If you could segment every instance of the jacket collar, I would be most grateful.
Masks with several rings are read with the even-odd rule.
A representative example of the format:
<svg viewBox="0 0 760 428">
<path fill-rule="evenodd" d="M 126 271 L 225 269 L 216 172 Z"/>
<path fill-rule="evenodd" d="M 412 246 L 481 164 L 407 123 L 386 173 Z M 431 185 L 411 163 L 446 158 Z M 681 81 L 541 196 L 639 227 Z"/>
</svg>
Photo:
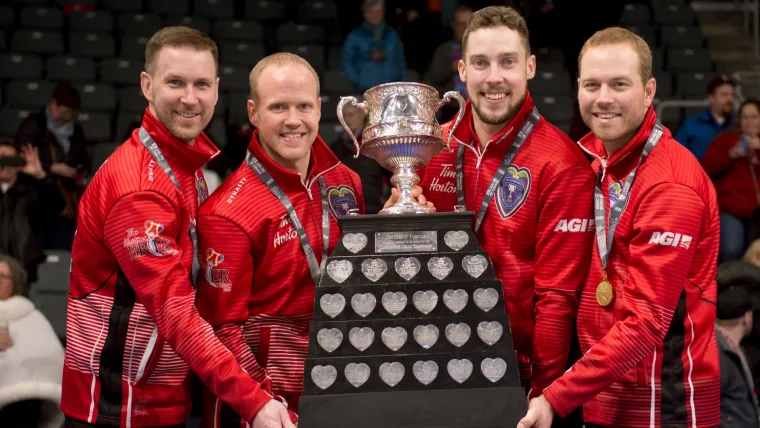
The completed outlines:
<svg viewBox="0 0 760 428">
<path fill-rule="evenodd" d="M 31 301 L 24 297 L 19 295 L 15 295 L 5 300 L 0 300 L 0 320 L 5 321 L 10 321 L 19 319 L 25 317 L 35 309 L 34 305 Z"/>
<path fill-rule="evenodd" d="M 193 145 L 189 145 L 179 140 L 170 133 L 162 123 L 146 108 L 142 121 L 142 125 L 151 136 L 161 150 L 164 156 L 168 159 L 171 167 L 194 173 L 209 161 L 220 153 L 217 148 L 206 135 L 205 133 L 201 133 L 195 140 Z"/>
<path fill-rule="evenodd" d="M 494 136 L 490 140 L 484 151 L 476 133 L 474 127 L 473 110 L 470 99 L 465 102 L 465 112 L 461 124 L 454 132 L 454 136 L 460 144 L 463 144 L 474 151 L 478 155 L 479 159 L 487 155 L 490 156 L 503 157 L 520 128 L 531 114 L 534 107 L 534 103 L 528 90 L 526 93 L 526 97 L 523 103 L 517 112 L 509 122 Z"/>
<path fill-rule="evenodd" d="M 607 155 L 604 147 L 602 141 L 591 132 L 584 136 L 578 143 L 583 150 L 602 162 L 606 167 L 610 167 L 633 152 L 642 148 L 648 139 L 655 124 L 657 119 L 654 109 L 651 104 L 636 135 L 621 149 L 616 152 L 608 159 L 606 159 Z"/>
<path fill-rule="evenodd" d="M 299 173 L 286 168 L 276 162 L 265 152 L 261 146 L 258 129 L 256 129 L 253 134 L 249 143 L 248 149 L 251 154 L 256 157 L 279 185 L 284 188 L 309 189 L 314 182 L 321 176 L 340 165 L 340 161 L 332 152 L 329 147 L 318 134 L 310 150 L 310 162 L 306 177 L 301 177 Z"/>
</svg>

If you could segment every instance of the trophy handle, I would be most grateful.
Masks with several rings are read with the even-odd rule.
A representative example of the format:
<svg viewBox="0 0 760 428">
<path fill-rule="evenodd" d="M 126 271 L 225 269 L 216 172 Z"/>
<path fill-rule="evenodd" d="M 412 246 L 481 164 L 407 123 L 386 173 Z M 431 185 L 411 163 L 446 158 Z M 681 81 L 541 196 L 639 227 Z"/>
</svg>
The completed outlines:
<svg viewBox="0 0 760 428">
<path fill-rule="evenodd" d="M 456 100 L 459 105 L 459 111 L 455 119 L 454 123 L 449 132 L 449 136 L 446 140 L 446 148 L 450 150 L 450 141 L 455 131 L 458 127 L 464 115 L 465 111 L 465 100 L 459 92 L 455 91 L 449 91 L 444 94 L 442 99 L 436 107 L 435 109 L 436 113 L 441 107 L 449 102 L 452 98 Z"/>
<path fill-rule="evenodd" d="M 360 153 L 360 146 L 356 137 L 353 132 L 346 123 L 343 114 L 344 105 L 349 104 L 358 108 L 362 110 L 367 114 L 369 113 L 365 102 L 358 102 L 357 98 L 353 96 L 348 96 L 346 97 L 341 97 L 340 101 L 337 107 L 337 113 L 338 119 L 340 123 L 344 129 L 351 137 L 356 150 L 354 158 L 358 158 Z"/>
</svg>

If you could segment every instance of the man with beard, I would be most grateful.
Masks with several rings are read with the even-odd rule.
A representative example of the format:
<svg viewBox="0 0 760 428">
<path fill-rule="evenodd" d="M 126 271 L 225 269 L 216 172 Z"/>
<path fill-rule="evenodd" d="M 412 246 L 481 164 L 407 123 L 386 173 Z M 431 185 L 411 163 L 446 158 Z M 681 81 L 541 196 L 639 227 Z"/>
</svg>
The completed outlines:
<svg viewBox="0 0 760 428">
<path fill-rule="evenodd" d="M 588 163 L 577 146 L 560 131 L 540 116 L 527 90 L 527 83 L 536 73 L 536 58 L 530 52 L 527 27 L 523 18 L 512 8 L 498 6 L 481 9 L 473 14 L 463 37 L 463 56 L 459 63 L 459 76 L 466 85 L 470 100 L 466 104 L 465 114 L 451 141 L 452 150 L 439 153 L 420 173 L 423 193 L 441 212 L 463 208 L 476 213 L 474 227 L 478 240 L 491 257 L 498 279 L 502 280 L 506 306 L 518 359 L 521 382 L 536 394 L 562 374 L 566 368 L 577 306 L 577 297 L 589 264 L 593 236 L 592 195 L 594 178 Z M 452 129 L 453 121 L 443 125 L 445 137 Z M 393 189 L 393 196 L 388 204 L 394 204 L 398 196 L 398 189 Z"/>
<path fill-rule="evenodd" d="M 656 90 L 650 47 L 641 37 L 623 28 L 613 27 L 596 33 L 584 44 L 579 57 L 579 106 L 584 121 L 591 130 L 578 144 L 595 159 L 592 166 L 597 172 L 594 201 L 597 241 L 579 305 L 577 327 L 583 357 L 530 403 L 528 413 L 518 426 L 525 427 L 550 428 L 554 412 L 561 417 L 582 405 L 586 427 L 611 426 L 640 427 L 714 427 L 720 425 L 720 385 L 719 362 L 714 330 L 717 288 L 715 280 L 719 238 L 719 218 L 715 189 L 695 158 L 660 125 L 652 105 Z"/>
<path fill-rule="evenodd" d="M 184 27 L 166 27 L 154 34 L 146 45 L 145 70 L 140 76 L 142 90 L 149 103 L 140 128 L 99 168 L 83 198 L 73 249 L 67 325 L 67 340 L 61 408 L 67 416 L 67 427 L 136 427 L 183 426 L 190 411 L 189 369 L 256 428 L 293 427 L 286 409 L 240 367 L 232 353 L 217 339 L 211 326 L 202 319 L 195 307 L 194 285 L 198 270 L 195 219 L 199 204 L 209 195 L 200 168 L 219 152 L 202 131 L 210 123 L 218 96 L 217 44 L 200 32 Z"/>
<path fill-rule="evenodd" d="M 716 136 L 724 131 L 731 129 L 734 121 L 734 97 L 735 83 L 723 74 L 711 79 L 707 87 L 709 106 L 706 111 L 686 119 L 674 138 L 692 152 L 697 159 L 701 160 L 706 151 Z"/>
</svg>

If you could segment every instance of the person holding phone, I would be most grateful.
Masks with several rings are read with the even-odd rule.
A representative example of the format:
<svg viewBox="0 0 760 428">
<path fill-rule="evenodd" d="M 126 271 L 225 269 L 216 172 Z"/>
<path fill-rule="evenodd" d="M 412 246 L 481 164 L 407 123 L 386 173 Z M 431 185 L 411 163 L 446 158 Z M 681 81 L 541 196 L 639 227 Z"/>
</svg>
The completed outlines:
<svg viewBox="0 0 760 428">
<path fill-rule="evenodd" d="M 701 162 L 703 167 L 712 180 L 717 193 L 720 212 L 720 227 L 721 231 L 719 261 L 727 261 L 740 259 L 749 244 L 756 236 L 758 209 L 760 202 L 760 195 L 758 177 L 760 173 L 760 163 L 757 158 L 760 151 L 760 101 L 756 99 L 747 99 L 740 106 L 737 127 L 718 136 L 708 148 Z"/>
<path fill-rule="evenodd" d="M 42 224 L 57 216 L 63 210 L 64 202 L 54 185 L 50 175 L 43 168 L 39 158 L 38 149 L 32 146 L 28 146 L 21 150 L 11 140 L 0 140 L 0 254 L 6 254 L 20 261 L 28 273 L 30 284 L 37 280 L 37 266 L 45 260 L 45 255 L 37 245 L 35 237 Z"/>
</svg>

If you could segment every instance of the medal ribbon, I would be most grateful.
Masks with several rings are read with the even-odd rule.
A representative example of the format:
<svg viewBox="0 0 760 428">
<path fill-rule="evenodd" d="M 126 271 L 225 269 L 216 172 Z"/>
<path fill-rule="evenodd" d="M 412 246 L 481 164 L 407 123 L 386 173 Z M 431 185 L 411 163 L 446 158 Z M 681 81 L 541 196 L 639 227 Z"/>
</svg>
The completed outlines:
<svg viewBox="0 0 760 428">
<path fill-rule="evenodd" d="M 248 152 L 246 159 L 247 164 L 280 202 L 286 210 L 291 222 L 297 233 L 305 256 L 307 260 L 311 276 L 315 286 L 317 286 L 321 277 L 326 261 L 329 248 L 330 220 L 329 215 L 329 206 L 326 187 L 323 177 L 318 179 L 321 197 L 322 207 L 322 229 L 323 245 L 322 262 L 318 263 L 312 247 L 301 222 L 291 202 L 288 197 L 261 163 L 255 156 Z"/>
<path fill-rule="evenodd" d="M 506 170 L 527 138 L 530 134 L 539 120 L 540 116 L 538 110 L 535 106 L 530 115 L 513 141 L 504 157 L 503 161 L 494 176 L 486 191 L 477 216 L 474 231 L 477 233 L 481 225 L 491 200 L 495 193 L 498 186 L 504 177 Z M 463 179 L 463 165 L 465 145 L 460 143 L 457 155 L 456 174 L 457 193 L 458 205 L 462 207 L 466 207 Z"/>
</svg>

